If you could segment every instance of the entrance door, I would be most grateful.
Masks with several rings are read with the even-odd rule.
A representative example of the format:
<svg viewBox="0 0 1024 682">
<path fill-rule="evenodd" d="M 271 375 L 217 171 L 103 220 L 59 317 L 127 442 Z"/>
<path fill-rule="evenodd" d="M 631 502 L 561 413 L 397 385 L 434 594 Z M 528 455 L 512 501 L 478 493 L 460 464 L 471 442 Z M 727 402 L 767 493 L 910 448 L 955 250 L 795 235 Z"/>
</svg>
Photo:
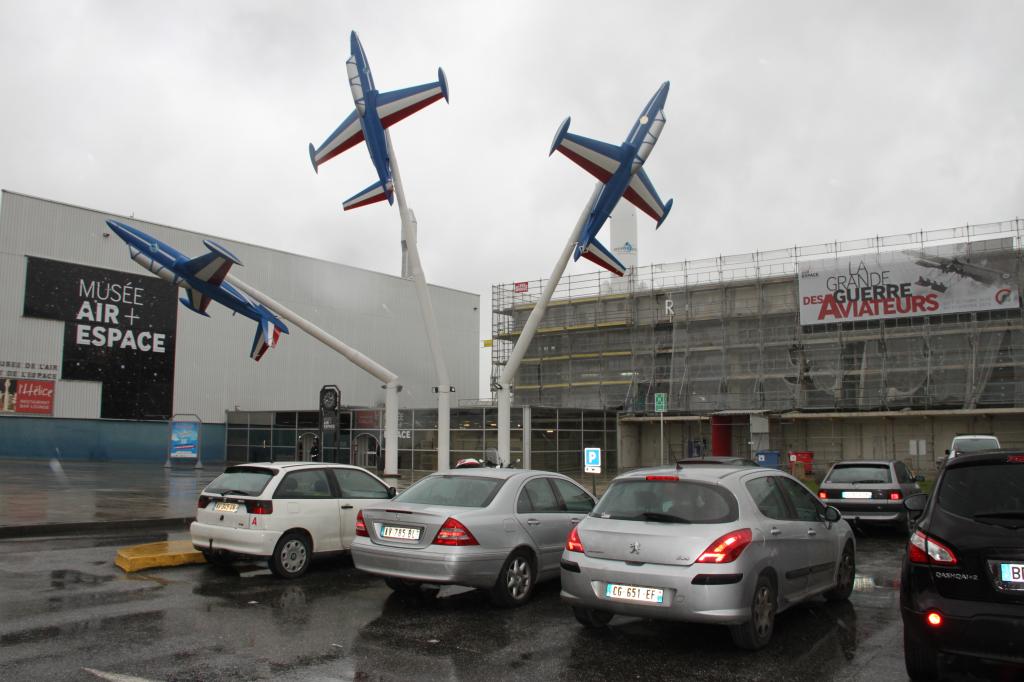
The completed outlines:
<svg viewBox="0 0 1024 682">
<path fill-rule="evenodd" d="M 314 432 L 305 432 L 300 434 L 296 442 L 296 461 L 313 461 L 311 456 L 315 453 L 314 446 L 318 440 L 318 435 Z"/>
<path fill-rule="evenodd" d="M 383 456 L 378 439 L 371 434 L 363 433 L 356 437 L 353 447 L 354 453 L 353 464 L 372 470 L 379 470 L 383 469 Z"/>
</svg>

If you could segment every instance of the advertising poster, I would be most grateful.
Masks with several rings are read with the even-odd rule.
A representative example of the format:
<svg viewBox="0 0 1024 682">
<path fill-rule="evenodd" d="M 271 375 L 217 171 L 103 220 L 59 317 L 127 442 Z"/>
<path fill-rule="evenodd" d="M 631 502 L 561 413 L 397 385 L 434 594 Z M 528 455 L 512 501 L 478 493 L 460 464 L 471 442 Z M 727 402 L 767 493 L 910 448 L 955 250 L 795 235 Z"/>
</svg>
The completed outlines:
<svg viewBox="0 0 1024 682">
<path fill-rule="evenodd" d="M 1020 304 L 1016 264 L 1011 245 L 992 240 L 984 242 L 964 243 L 920 250 L 907 250 L 801 263 L 799 275 L 800 319 L 802 325 L 812 325 L 1019 308 Z"/>
<path fill-rule="evenodd" d="M 5 378 L 0 381 L 0 413 L 9 414 L 21 414 L 52 415 L 53 411 L 55 382 L 25 379 L 17 379 Z"/>
<path fill-rule="evenodd" d="M 157 278 L 28 256 L 23 316 L 64 321 L 63 355 L 61 359 L 60 379 L 97 381 L 103 384 L 100 414 L 101 418 L 144 420 L 168 420 L 172 414 L 177 303 L 176 287 Z"/>
<path fill-rule="evenodd" d="M 197 459 L 199 454 L 199 422 L 191 421 L 172 421 L 171 426 L 170 459 Z"/>
</svg>

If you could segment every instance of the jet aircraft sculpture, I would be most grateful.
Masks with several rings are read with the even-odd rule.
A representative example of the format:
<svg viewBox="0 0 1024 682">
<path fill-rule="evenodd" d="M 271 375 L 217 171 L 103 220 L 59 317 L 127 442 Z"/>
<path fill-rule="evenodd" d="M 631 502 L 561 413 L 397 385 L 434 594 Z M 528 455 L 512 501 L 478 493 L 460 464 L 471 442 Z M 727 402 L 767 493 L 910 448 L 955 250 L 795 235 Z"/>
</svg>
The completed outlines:
<svg viewBox="0 0 1024 682">
<path fill-rule="evenodd" d="M 309 153 L 314 169 L 362 141 L 365 141 L 379 180 L 343 203 L 344 211 L 385 200 L 392 204 L 394 190 L 391 167 L 384 130 L 419 110 L 442 98 L 448 101 L 448 84 L 443 70 L 438 68 L 438 81 L 385 93 L 380 92 L 376 89 L 363 48 L 355 31 L 351 35 L 351 55 L 346 64 L 350 86 L 356 108 L 317 149 L 310 143 Z"/>
<path fill-rule="evenodd" d="M 106 224 L 127 244 L 132 259 L 161 278 L 184 289 L 187 295 L 179 300 L 189 310 L 208 317 L 206 311 L 211 299 L 259 323 L 249 356 L 258 362 L 269 348 L 275 347 L 281 333 L 288 333 L 288 329 L 277 316 L 224 280 L 233 264 L 242 264 L 230 251 L 210 240 L 203 240 L 210 252 L 192 259 L 153 237 L 138 229 L 114 220 L 107 220 Z"/>
<path fill-rule="evenodd" d="M 566 118 L 556 134 L 549 155 L 559 151 L 598 179 L 604 186 L 591 207 L 590 214 L 580 231 L 573 258 L 577 262 L 581 256 L 619 276 L 625 274 L 625 266 L 604 246 L 595 238 L 622 196 L 657 221 L 656 229 L 663 223 L 672 206 L 673 200 L 663 203 L 643 168 L 665 124 L 664 107 L 670 84 L 666 81 L 659 88 L 645 107 L 622 144 L 617 146 L 567 132 L 572 118 Z"/>
</svg>

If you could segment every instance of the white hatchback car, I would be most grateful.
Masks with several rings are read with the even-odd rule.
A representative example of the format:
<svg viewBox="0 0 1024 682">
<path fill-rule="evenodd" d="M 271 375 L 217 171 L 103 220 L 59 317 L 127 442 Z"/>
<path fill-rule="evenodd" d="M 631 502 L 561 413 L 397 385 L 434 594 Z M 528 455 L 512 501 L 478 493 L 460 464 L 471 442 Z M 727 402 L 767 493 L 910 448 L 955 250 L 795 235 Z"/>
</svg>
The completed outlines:
<svg viewBox="0 0 1024 682">
<path fill-rule="evenodd" d="M 271 570 L 280 577 L 297 578 L 306 571 L 312 556 L 349 550 L 355 535 L 356 516 L 366 504 L 395 497 L 395 489 L 373 474 L 359 467 L 339 464 L 288 462 L 269 462 L 232 466 L 205 487 L 198 501 L 196 519 L 190 526 L 192 543 L 210 563 L 225 564 L 239 557 L 256 557 L 267 559 Z"/>
</svg>

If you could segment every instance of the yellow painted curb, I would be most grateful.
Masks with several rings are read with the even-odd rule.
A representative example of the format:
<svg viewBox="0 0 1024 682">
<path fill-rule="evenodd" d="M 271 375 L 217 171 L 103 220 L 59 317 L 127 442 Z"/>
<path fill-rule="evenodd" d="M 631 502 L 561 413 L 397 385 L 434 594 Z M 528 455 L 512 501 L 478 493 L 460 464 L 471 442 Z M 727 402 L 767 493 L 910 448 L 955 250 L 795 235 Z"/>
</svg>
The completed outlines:
<svg viewBox="0 0 1024 682">
<path fill-rule="evenodd" d="M 193 548 L 191 541 L 186 540 L 178 540 L 138 545 L 119 549 L 114 563 L 127 573 L 135 572 L 152 568 L 167 567 L 191 564 L 206 563 L 202 553 Z"/>
</svg>

